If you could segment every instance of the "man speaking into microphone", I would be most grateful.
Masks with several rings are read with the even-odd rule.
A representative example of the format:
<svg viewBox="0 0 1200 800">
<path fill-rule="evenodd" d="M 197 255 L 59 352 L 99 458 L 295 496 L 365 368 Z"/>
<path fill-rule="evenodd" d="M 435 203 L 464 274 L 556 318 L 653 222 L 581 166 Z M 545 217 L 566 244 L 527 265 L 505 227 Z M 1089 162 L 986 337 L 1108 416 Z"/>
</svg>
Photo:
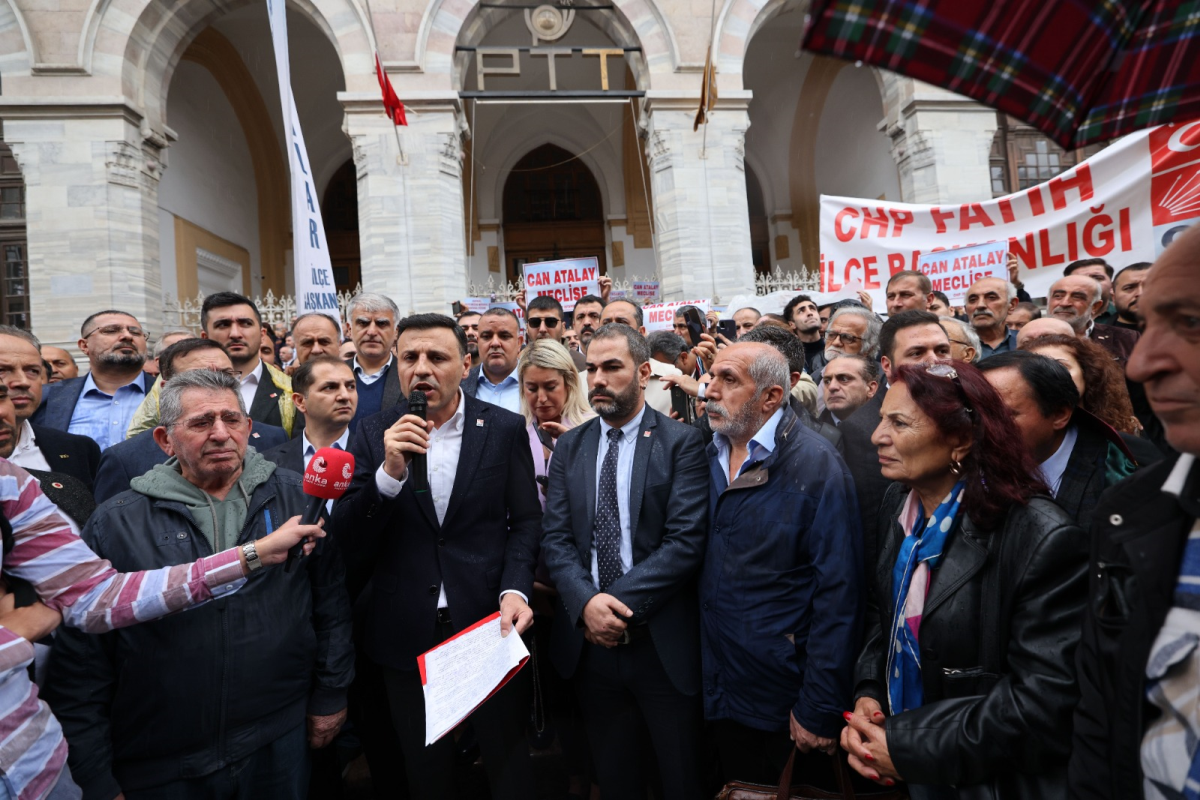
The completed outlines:
<svg viewBox="0 0 1200 800">
<path fill-rule="evenodd" d="M 333 521 L 347 559 L 371 576 L 370 609 L 362 644 L 368 657 L 383 669 L 391 713 L 404 755 L 410 791 L 415 800 L 454 798 L 453 738 L 448 736 L 426 748 L 424 699 L 416 656 L 499 609 L 505 635 L 524 632 L 534 620 L 529 604 L 541 530 L 541 510 L 524 420 L 520 416 L 465 395 L 459 386 L 471 368 L 465 333 L 450 317 L 423 313 L 402 320 L 397 327 L 397 366 L 403 399 L 394 407 L 360 421 L 349 446 L 356 463 L 352 486 L 334 508 Z M 525 800 L 536 795 L 524 729 L 529 681 L 526 669 L 471 714 L 494 800 Z M 425 395 L 425 418 L 409 412 L 414 391 Z"/>
</svg>

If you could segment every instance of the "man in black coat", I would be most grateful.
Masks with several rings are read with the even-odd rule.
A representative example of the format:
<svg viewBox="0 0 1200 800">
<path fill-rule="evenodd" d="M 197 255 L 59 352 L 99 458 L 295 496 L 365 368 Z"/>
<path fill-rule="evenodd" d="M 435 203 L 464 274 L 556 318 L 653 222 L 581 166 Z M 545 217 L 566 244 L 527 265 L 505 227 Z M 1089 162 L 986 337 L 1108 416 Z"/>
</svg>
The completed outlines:
<svg viewBox="0 0 1200 800">
<path fill-rule="evenodd" d="M 102 503 L 122 492 L 129 490 L 131 480 L 144 474 L 158 464 L 166 463 L 168 457 L 155 440 L 152 429 L 140 433 L 107 449 L 100 458 L 94 488 L 97 503 Z M 165 349 L 159 357 L 161 376 L 164 384 L 176 375 L 194 369 L 207 369 L 236 374 L 228 355 L 222 345 L 210 339 L 185 339 Z M 247 443 L 261 453 L 289 440 L 283 428 L 253 421 Z"/>
<path fill-rule="evenodd" d="M 551 657 L 563 676 L 574 680 L 582 708 L 603 800 L 645 797 L 647 751 L 639 739 L 641 719 L 649 730 L 667 800 L 701 797 L 699 620 L 696 580 L 703 563 L 708 524 L 708 477 L 703 438 L 697 429 L 671 420 L 645 404 L 643 391 L 650 377 L 649 344 L 629 326 L 611 323 L 595 331 L 587 351 L 589 398 L 599 416 L 580 425 L 559 438 L 549 470 L 543 550 L 562 605 L 555 615 Z"/>
<path fill-rule="evenodd" d="M 397 366 L 405 396 L 418 389 L 427 397 L 427 421 L 409 412 L 407 401 L 360 422 L 349 447 L 356 460 L 351 489 L 335 504 L 332 523 L 353 570 L 370 570 L 372 586 L 363 642 L 366 655 L 383 668 L 393 720 L 399 735 L 413 798 L 453 797 L 453 741 L 447 736 L 426 748 L 423 689 L 417 667 L 417 656 L 500 609 L 502 630 L 509 636 L 523 632 L 534 619 L 529 605 L 541 531 L 541 510 L 524 418 L 465 395 L 459 385 L 471 367 L 464 333 L 451 318 L 435 314 L 418 314 L 398 323 Z M 494 799 L 525 800 L 535 794 L 524 725 L 527 714 L 527 675 L 522 672 L 471 714 Z M 423 455 L 425 475 L 410 469 L 415 455 Z"/>
<path fill-rule="evenodd" d="M 1200 660 L 1195 643 L 1200 633 L 1200 473 L 1194 462 L 1200 454 L 1200 339 L 1196 322 L 1200 315 L 1200 285 L 1195 278 L 1195 265 L 1200 257 L 1200 229 L 1193 228 L 1178 238 L 1149 271 L 1139 305 L 1146 326 L 1126 369 L 1128 377 L 1144 384 L 1150 404 L 1165 428 L 1167 441 L 1180 454 L 1152 466 L 1110 489 L 1101 499 L 1093 527 L 1089 598 L 1077 660 L 1081 700 L 1076 710 L 1069 776 L 1073 796 L 1086 799 L 1129 800 L 1145 797 L 1184 797 L 1189 775 L 1199 769 L 1193 745 L 1200 706 L 1194 679 Z"/>
</svg>

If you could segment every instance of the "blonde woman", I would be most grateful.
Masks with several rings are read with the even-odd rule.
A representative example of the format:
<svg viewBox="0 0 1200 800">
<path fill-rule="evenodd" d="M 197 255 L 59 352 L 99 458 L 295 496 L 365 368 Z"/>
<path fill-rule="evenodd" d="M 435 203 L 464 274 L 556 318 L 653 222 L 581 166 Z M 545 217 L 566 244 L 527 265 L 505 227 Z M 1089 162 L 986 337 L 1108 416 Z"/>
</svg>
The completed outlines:
<svg viewBox="0 0 1200 800">
<path fill-rule="evenodd" d="M 595 415 L 586 400 L 586 390 L 574 365 L 569 352 L 561 343 L 547 339 L 535 340 L 522 354 L 518 364 L 518 378 L 520 389 L 520 409 L 526 420 L 535 467 L 535 476 L 541 490 L 543 509 L 545 504 L 546 476 L 555 440 L 563 433 Z"/>
</svg>

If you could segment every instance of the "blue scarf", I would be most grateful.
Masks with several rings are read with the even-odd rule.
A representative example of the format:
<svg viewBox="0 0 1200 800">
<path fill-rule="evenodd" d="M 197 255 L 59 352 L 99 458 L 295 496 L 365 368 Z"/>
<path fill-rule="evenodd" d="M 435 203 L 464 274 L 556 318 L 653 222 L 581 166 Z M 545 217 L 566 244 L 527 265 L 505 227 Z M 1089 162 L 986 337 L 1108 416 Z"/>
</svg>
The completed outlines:
<svg viewBox="0 0 1200 800">
<path fill-rule="evenodd" d="M 888 650 L 887 679 L 890 712 L 894 715 L 923 705 L 923 689 L 918 638 L 931 571 L 939 565 L 950 532 L 954 526 L 965 487 L 965 481 L 959 481 L 929 518 L 925 519 L 918 504 L 911 531 L 901 545 L 893 571 L 894 610 L 892 643 Z M 915 495 L 909 502 L 917 503 Z"/>
</svg>

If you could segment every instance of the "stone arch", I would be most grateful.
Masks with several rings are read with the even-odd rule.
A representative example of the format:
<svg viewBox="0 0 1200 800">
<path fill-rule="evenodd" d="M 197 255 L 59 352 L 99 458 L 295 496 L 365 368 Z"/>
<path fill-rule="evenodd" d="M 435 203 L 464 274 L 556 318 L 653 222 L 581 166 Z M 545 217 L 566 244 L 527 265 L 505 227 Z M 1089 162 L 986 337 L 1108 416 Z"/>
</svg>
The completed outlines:
<svg viewBox="0 0 1200 800">
<path fill-rule="evenodd" d="M 252 4 L 257 0 L 185 0 L 173 5 L 164 0 L 93 0 L 79 47 L 81 58 L 87 64 L 119 65 L 120 92 L 134 102 L 145 116 L 144 127 L 161 132 L 166 126 L 166 97 L 175 68 L 191 41 L 206 27 L 224 14 Z M 329 39 L 339 59 L 347 92 L 366 91 L 374 84 L 374 42 L 365 14 L 356 0 L 293 0 L 289 5 L 308 19 Z"/>
<path fill-rule="evenodd" d="M 27 24 L 20 9 L 13 0 L 4 0 L 0 5 L 0 55 L 0 74 L 11 76 L 30 73 L 34 64 L 38 63 L 36 49 Z"/>
<path fill-rule="evenodd" d="M 473 44 L 505 14 L 514 12 L 501 9 L 481 8 L 478 0 L 451 3 L 447 0 L 432 0 L 424 13 L 416 40 L 414 60 L 426 75 L 436 77 L 438 88 L 452 91 L 461 88 L 459 70 L 456 66 L 456 45 Z M 605 23 L 613 28 L 607 31 L 614 40 L 635 42 L 643 48 L 639 65 L 634 59 L 633 72 L 639 88 L 649 88 L 651 75 L 673 73 L 679 65 L 678 46 L 667 16 L 658 6 L 657 0 L 612 0 L 616 13 L 605 17 Z"/>
</svg>

